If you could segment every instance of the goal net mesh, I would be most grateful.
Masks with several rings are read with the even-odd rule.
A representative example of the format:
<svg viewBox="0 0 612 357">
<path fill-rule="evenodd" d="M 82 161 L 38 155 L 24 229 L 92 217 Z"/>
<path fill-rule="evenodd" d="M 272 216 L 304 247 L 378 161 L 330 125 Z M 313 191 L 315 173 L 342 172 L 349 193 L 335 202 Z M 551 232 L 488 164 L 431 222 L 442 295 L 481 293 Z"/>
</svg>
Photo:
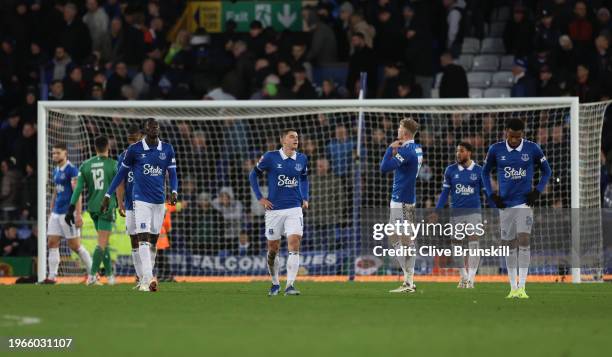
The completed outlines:
<svg viewBox="0 0 612 357">
<path fill-rule="evenodd" d="M 552 178 L 538 205 L 531 244 L 531 274 L 566 275 L 573 263 L 580 264 L 584 275 L 600 275 L 603 262 L 599 184 L 601 123 L 607 103 L 582 105 L 580 109 L 580 162 L 578 172 L 571 172 L 570 147 L 570 104 L 553 105 L 471 104 L 464 105 L 367 105 L 302 105 L 257 106 L 246 103 L 242 106 L 207 103 L 201 106 L 160 106 L 153 102 L 143 107 L 91 107 L 47 109 L 46 137 L 48 157 L 47 207 L 53 190 L 50 151 L 53 144 L 67 144 L 69 160 L 77 166 L 95 153 L 93 142 L 96 135 L 105 134 L 111 139 L 111 156 L 115 158 L 127 147 L 127 128 L 149 117 L 157 117 L 161 126 L 161 139 L 173 145 L 176 152 L 179 182 L 179 204 L 169 216 L 171 221 L 168 231 L 170 247 L 159 252 L 155 269 L 158 277 L 239 276 L 267 276 L 263 210 L 249 188 L 248 173 L 264 152 L 279 149 L 279 132 L 286 127 L 296 128 L 300 137 L 299 150 L 309 157 L 310 208 L 305 212 L 300 274 L 314 276 L 397 275 L 400 270 L 394 259 L 373 256 L 372 246 L 383 243 L 372 240 L 372 222 L 388 222 L 392 176 L 380 173 L 379 164 L 385 150 L 396 137 L 398 123 L 402 118 L 411 117 L 421 125 L 416 141 L 423 146 L 424 158 L 417 181 L 417 209 L 433 208 L 441 191 L 444 168 L 454 162 L 456 144 L 463 140 L 474 145 L 473 159 L 482 165 L 489 145 L 503 139 L 505 119 L 519 117 L 526 122 L 525 138 L 540 144 L 552 168 Z M 118 214 L 110 244 L 116 275 L 133 275 L 130 243 L 123 220 Z M 457 270 L 442 258 L 418 257 L 416 274 L 456 275 Z M 60 275 L 85 275 L 78 258 L 62 243 Z M 505 259 L 497 257 L 481 258 L 479 276 L 505 274 Z M 501 244 L 496 214 L 490 212 L 491 222 L 481 240 L 481 246 Z M 92 252 L 96 244 L 96 234 L 89 216 L 84 213 L 83 244 Z M 580 176 L 580 210 L 571 210 L 571 175 Z M 283 273 L 287 247 L 283 243 L 281 263 Z M 435 245 L 450 246 L 450 241 L 441 239 Z M 579 232 L 581 238 L 572 240 L 572 232 Z M 265 194 L 267 186 L 262 177 L 260 184 Z"/>
</svg>

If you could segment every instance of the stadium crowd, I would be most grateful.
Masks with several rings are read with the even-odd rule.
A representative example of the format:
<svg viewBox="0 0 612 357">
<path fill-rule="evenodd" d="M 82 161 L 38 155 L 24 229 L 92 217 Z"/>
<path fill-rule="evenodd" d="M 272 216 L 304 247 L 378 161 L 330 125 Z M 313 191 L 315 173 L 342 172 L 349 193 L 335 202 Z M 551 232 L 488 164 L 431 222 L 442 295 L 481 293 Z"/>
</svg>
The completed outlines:
<svg viewBox="0 0 612 357">
<path fill-rule="evenodd" d="M 224 33 L 209 33 L 201 27 L 194 33 L 175 27 L 186 3 L 178 0 L 5 0 L 0 3 L 0 151 L 1 171 L 0 220 L 5 224 L 0 239 L 0 248 L 10 246 L 15 227 L 19 239 L 28 240 L 36 234 L 28 222 L 36 220 L 36 104 L 38 100 L 134 100 L 193 99 L 218 100 L 251 99 L 324 99 L 355 98 L 359 89 L 359 72 L 368 72 L 368 98 L 430 98 L 436 74 L 442 73 L 439 89 L 440 97 L 469 97 L 469 87 L 464 69 L 456 64 L 465 37 L 484 38 L 499 7 L 512 9 L 502 35 L 507 54 L 514 55 L 512 96 L 543 96 L 576 95 L 583 103 L 609 99 L 612 92 L 612 55 L 609 45 L 612 28 L 610 1 L 536 0 L 438 0 L 314 1 L 302 11 L 304 32 L 277 31 L 253 20 L 247 33 L 236 32 L 236 22 L 227 21 Z M 258 204 L 252 202 L 244 174 L 254 163 L 256 156 L 240 157 L 236 167 L 224 167 L 218 161 L 229 162 L 239 150 L 260 152 L 276 143 L 253 141 L 227 148 L 193 128 L 184 128 L 177 131 L 189 134 L 189 147 L 176 142 L 178 157 L 193 155 L 200 150 L 230 155 L 217 160 L 208 154 L 198 177 L 188 181 L 189 173 L 181 174 L 184 196 L 195 203 L 187 208 L 203 219 L 197 229 L 202 232 L 212 229 L 205 222 L 230 222 L 245 213 L 262 219 Z M 310 155 L 314 173 L 313 186 L 326 186 L 349 176 L 348 167 L 355 144 L 351 123 L 323 117 L 306 126 L 302 149 Z M 486 131 L 485 141 L 474 137 L 480 161 L 487 144 L 501 136 L 484 117 L 471 118 L 449 117 L 449 128 L 424 127 L 420 137 L 426 147 L 434 147 L 435 140 L 458 140 L 451 133 Z M 393 139 L 394 123 L 385 118 L 368 130 L 367 150 L 380 151 Z M 544 147 L 555 147 L 568 128 L 566 124 L 538 125 L 529 126 Z M 432 207 L 440 182 L 442 168 L 431 164 L 429 176 L 423 175 L 424 205 Z M 607 182 L 606 168 L 612 160 L 612 127 L 607 119 L 604 131 L 602 153 L 602 182 Z M 315 82 L 314 73 L 321 68 L 340 64 L 346 74 L 344 78 L 325 78 Z M 241 229 L 233 231 L 227 223 L 223 234 L 240 240 L 238 246 L 244 248 L 257 232 Z M 246 138 L 247 127 L 231 123 L 227 129 L 231 136 Z M 3 255 L 31 254 L 32 248 L 5 249 Z M 320 141 L 308 137 L 308 130 L 327 130 Z M 227 172 L 220 181 L 214 181 L 211 172 Z M 448 152 L 432 152 L 433 156 L 446 160 Z M 377 166 L 378 155 L 371 155 L 369 165 Z M 375 178 L 371 187 L 380 187 L 382 178 Z M 219 186 L 205 188 L 206 182 L 220 182 Z M 340 202 L 349 215 L 350 202 Z"/>
</svg>

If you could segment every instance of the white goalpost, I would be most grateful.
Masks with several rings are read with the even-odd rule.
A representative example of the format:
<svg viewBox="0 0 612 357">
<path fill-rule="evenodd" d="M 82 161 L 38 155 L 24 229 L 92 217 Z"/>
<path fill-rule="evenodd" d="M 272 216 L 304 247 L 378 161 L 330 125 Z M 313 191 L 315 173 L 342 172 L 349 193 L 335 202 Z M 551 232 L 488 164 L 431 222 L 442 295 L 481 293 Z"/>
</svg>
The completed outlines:
<svg viewBox="0 0 612 357">
<path fill-rule="evenodd" d="M 51 146 L 60 143 L 67 145 L 69 160 L 77 166 L 94 154 L 93 139 L 102 133 L 111 139 L 111 157 L 116 158 L 127 146 L 127 127 L 151 116 L 161 123 L 161 139 L 173 145 L 176 151 L 179 180 L 179 205 L 171 215 L 170 248 L 158 257 L 157 275 L 184 278 L 266 276 L 263 212 L 254 199 L 248 184 L 248 172 L 264 152 L 278 149 L 278 134 L 285 127 L 297 128 L 300 138 L 300 150 L 310 158 L 311 208 L 305 215 L 301 275 L 342 277 L 395 276 L 398 271 L 395 261 L 372 257 L 371 223 L 386 219 L 391 188 L 390 178 L 379 173 L 378 163 L 394 136 L 399 119 L 413 117 L 422 126 L 417 138 L 424 151 L 424 162 L 417 183 L 418 208 L 432 208 L 440 192 L 444 168 L 454 161 L 454 148 L 459 141 L 468 141 L 475 147 L 474 160 L 482 164 L 488 145 L 503 139 L 503 127 L 505 119 L 517 117 L 526 122 L 526 138 L 541 145 L 552 167 L 553 175 L 537 209 L 542 212 L 533 226 L 531 274 L 535 276 L 566 276 L 573 282 L 600 280 L 602 275 L 603 251 L 599 188 L 601 133 L 604 113 L 609 103 L 580 104 L 575 97 L 549 98 L 284 101 L 130 101 L 38 102 L 38 281 L 45 280 L 47 268 L 47 222 L 50 211 L 52 161 L 50 157 Z M 120 218 L 116 223 L 110 244 L 117 275 L 133 275 L 128 240 Z M 417 265 L 417 273 L 424 276 L 453 275 L 457 272 L 442 260 L 422 258 Z M 86 273 L 67 249 L 63 249 L 60 276 L 80 276 Z M 479 275 L 483 277 L 503 274 L 503 259 L 482 259 Z M 86 219 L 82 234 L 86 249 L 95 246 L 95 234 Z M 484 243 L 499 243 L 499 228 L 492 223 Z"/>
</svg>

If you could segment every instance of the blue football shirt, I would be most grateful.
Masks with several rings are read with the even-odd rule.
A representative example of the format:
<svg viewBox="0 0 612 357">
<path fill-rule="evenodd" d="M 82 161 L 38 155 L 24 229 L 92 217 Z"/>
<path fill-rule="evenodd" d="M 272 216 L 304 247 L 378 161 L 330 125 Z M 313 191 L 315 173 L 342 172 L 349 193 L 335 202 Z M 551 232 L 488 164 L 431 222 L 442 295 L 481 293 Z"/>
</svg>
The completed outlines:
<svg viewBox="0 0 612 357">
<path fill-rule="evenodd" d="M 383 173 L 394 171 L 392 194 L 391 198 L 393 202 L 412 204 L 416 204 L 416 180 L 423 161 L 423 154 L 421 146 L 415 143 L 414 140 L 409 140 L 400 147 L 395 155 L 393 155 L 393 149 L 388 147 L 381 162 L 380 168 Z"/>
<path fill-rule="evenodd" d="M 72 186 L 72 180 L 77 179 L 79 173 L 78 168 L 68 161 L 61 167 L 55 167 L 53 171 L 53 181 L 55 188 L 56 196 L 54 206 L 52 209 L 52 213 L 63 214 L 67 213 L 73 191 Z"/>
<path fill-rule="evenodd" d="M 308 185 L 307 177 L 308 173 L 308 161 L 306 155 L 295 151 L 292 157 L 288 157 L 281 149 L 277 151 L 272 151 L 265 153 L 256 165 L 255 170 L 261 173 L 267 173 L 268 196 L 267 198 L 273 205 L 273 210 L 278 210 L 299 207 L 301 207 L 304 200 L 308 201 L 308 187 L 303 187 Z"/>
</svg>

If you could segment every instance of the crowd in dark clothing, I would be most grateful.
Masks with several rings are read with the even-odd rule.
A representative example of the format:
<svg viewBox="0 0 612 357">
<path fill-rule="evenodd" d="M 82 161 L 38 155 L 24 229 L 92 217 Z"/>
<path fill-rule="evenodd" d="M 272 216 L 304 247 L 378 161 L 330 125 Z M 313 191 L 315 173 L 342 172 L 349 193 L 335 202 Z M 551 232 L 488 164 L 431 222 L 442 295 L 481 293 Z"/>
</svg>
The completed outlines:
<svg viewBox="0 0 612 357">
<path fill-rule="evenodd" d="M 0 3 L 0 154 L 2 185 L 0 216 L 5 221 L 36 220 L 36 138 L 37 100 L 160 100 L 183 99 L 200 100 L 265 99 L 325 99 L 356 98 L 360 89 L 360 72 L 368 73 L 367 96 L 371 98 L 430 98 L 436 72 L 443 74 L 439 89 L 440 97 L 469 97 L 465 70 L 454 62 L 461 53 L 462 42 L 467 37 L 484 38 L 496 12 L 501 7 L 511 8 L 511 15 L 502 34 L 507 53 L 516 56 L 514 70 L 515 82 L 512 92 L 514 96 L 543 96 L 576 95 L 585 103 L 609 98 L 612 91 L 612 55 L 608 47 L 612 29 L 610 1 L 536 0 L 398 0 L 354 1 L 321 0 L 315 6 L 302 8 L 303 32 L 279 31 L 253 20 L 247 33 L 236 32 L 236 22 L 228 20 L 223 33 L 208 33 L 203 27 L 193 33 L 174 27 L 185 6 L 184 0 L 5 0 Z M 315 146 L 328 159 L 349 153 L 351 142 L 334 142 L 336 136 L 342 137 L 334 123 L 328 137 L 331 141 Z M 249 188 L 236 186 L 237 173 L 242 173 L 242 167 L 228 167 L 227 185 L 234 188 L 236 197 L 244 201 Z M 321 67 L 343 63 L 344 77 L 315 79 L 314 73 Z M 390 127 L 372 128 L 372 145 L 387 146 Z M 331 161 L 329 170 L 337 178 L 347 177 L 342 167 Z M 445 131 L 423 136 L 435 140 L 448 135 Z M 438 188 L 438 181 L 431 181 L 432 192 Z"/>
</svg>

